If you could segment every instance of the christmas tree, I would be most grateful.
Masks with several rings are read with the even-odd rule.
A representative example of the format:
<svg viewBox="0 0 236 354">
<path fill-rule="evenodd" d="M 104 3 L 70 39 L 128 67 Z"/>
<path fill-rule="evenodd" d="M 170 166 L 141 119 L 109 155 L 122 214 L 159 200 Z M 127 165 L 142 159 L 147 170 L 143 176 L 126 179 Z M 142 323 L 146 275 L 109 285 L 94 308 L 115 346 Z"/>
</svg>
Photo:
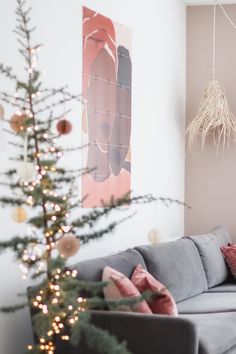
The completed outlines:
<svg viewBox="0 0 236 354">
<path fill-rule="evenodd" d="M 71 132 L 72 125 L 65 117 L 66 111 L 59 115 L 54 114 L 54 109 L 76 100 L 84 104 L 81 95 L 73 95 L 64 87 L 50 89 L 43 86 L 41 71 L 37 67 L 38 51 L 42 45 L 32 42 L 32 34 L 35 29 L 30 24 L 30 8 L 26 8 L 25 0 L 17 0 L 16 18 L 17 22 L 15 31 L 19 45 L 19 51 L 25 62 L 25 75 L 19 79 L 10 67 L 0 64 L 0 72 L 15 84 L 15 93 L 0 92 L 0 100 L 14 107 L 15 113 L 10 119 L 4 119 L 5 129 L 13 139 L 10 143 L 16 148 L 16 155 L 12 158 L 17 161 L 18 168 L 2 172 L 2 184 L 10 188 L 10 196 L 0 198 L 1 205 L 13 207 L 13 219 L 18 223 L 27 222 L 31 231 L 26 235 L 18 235 L 9 240 L 0 243 L 0 251 L 13 250 L 25 276 L 29 275 L 34 279 L 38 279 L 38 285 L 31 290 L 29 300 L 14 306 L 2 307 L 1 311 L 8 313 L 29 306 L 33 309 L 33 327 L 38 340 L 37 345 L 29 344 L 27 352 L 54 354 L 58 337 L 61 341 L 70 341 L 74 345 L 78 344 L 82 334 L 90 338 L 90 347 L 95 346 L 100 353 L 128 353 L 126 345 L 118 343 L 115 337 L 91 324 L 89 310 L 95 308 L 103 308 L 107 302 L 98 295 L 107 284 L 102 282 L 85 282 L 78 279 L 77 271 L 66 267 L 66 259 L 76 254 L 80 247 L 89 242 L 110 233 L 120 224 L 133 215 L 129 215 L 109 223 L 103 230 L 96 227 L 99 221 L 121 207 L 130 204 L 147 203 L 158 200 L 168 204 L 174 201 L 168 198 L 155 198 L 151 195 L 132 197 L 130 192 L 118 199 L 111 198 L 110 203 L 104 203 L 102 208 L 90 210 L 74 220 L 70 213 L 82 205 L 75 187 L 76 182 L 81 175 L 88 172 L 87 169 L 68 169 L 61 167 L 59 161 L 65 151 L 59 145 L 60 137 Z M 118 305 L 125 303 L 134 304 L 141 299 L 123 300 L 112 305 Z M 0 104 L 0 118 L 4 118 L 4 107 Z M 87 298 L 80 296 L 85 292 L 92 295 Z M 25 207 L 32 209 L 29 217 Z"/>
</svg>

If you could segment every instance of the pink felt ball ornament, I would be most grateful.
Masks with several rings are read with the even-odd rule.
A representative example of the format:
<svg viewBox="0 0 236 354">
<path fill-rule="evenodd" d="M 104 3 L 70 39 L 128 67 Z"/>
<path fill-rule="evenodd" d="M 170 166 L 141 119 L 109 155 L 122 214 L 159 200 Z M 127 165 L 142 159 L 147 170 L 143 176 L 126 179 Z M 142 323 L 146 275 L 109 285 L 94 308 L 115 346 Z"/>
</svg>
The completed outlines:
<svg viewBox="0 0 236 354">
<path fill-rule="evenodd" d="M 59 134 L 61 135 L 65 135 L 69 134 L 72 130 L 72 126 L 71 121 L 70 123 L 67 119 L 63 119 L 58 122 L 56 127 Z"/>
</svg>

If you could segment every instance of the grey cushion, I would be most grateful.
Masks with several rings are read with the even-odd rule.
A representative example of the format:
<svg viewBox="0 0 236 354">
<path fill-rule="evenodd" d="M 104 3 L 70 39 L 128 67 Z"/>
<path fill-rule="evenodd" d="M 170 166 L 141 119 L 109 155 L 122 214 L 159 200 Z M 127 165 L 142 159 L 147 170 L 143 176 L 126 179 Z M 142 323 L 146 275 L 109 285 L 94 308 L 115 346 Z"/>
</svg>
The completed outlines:
<svg viewBox="0 0 236 354">
<path fill-rule="evenodd" d="M 146 268 L 144 261 L 141 255 L 134 249 L 129 249 L 125 251 L 114 255 L 98 258 L 83 261 L 71 267 L 78 270 L 78 276 L 80 280 L 100 281 L 102 278 L 102 274 L 103 270 L 107 265 L 117 270 L 125 275 L 130 278 L 132 274 L 135 267 L 139 264 Z"/>
<path fill-rule="evenodd" d="M 202 235 L 188 237 L 194 242 L 197 247 L 202 260 L 203 266 L 206 273 L 206 277 L 208 282 L 208 287 L 210 288 L 222 283 L 225 282 L 228 276 L 228 269 L 220 248 L 221 246 L 226 245 L 231 241 L 230 235 L 226 229 L 222 226 L 215 227 L 210 233 Z"/>
<path fill-rule="evenodd" d="M 229 312 L 236 312 L 236 294 L 231 292 L 225 293 L 220 292 L 218 293 L 204 293 L 181 302 L 177 304 L 178 309 L 179 313 L 184 313 L 182 314 L 191 313 L 206 313 Z"/>
<path fill-rule="evenodd" d="M 207 282 L 201 260 L 197 249 L 193 242 L 186 238 L 183 238 L 176 241 L 169 242 L 153 246 L 147 246 L 135 247 L 142 255 L 145 261 L 147 269 L 152 275 L 166 286 L 173 296 L 176 302 L 177 302 L 190 297 L 201 293 L 207 290 Z"/>
<path fill-rule="evenodd" d="M 190 320 L 195 324 L 196 324 L 199 336 L 199 354 L 231 354 L 236 353 L 236 337 L 235 333 L 236 323 L 236 313 L 217 313 L 219 314 L 197 315 L 193 315 L 181 316 Z"/>
<path fill-rule="evenodd" d="M 232 283 L 225 283 L 217 286 L 210 289 L 208 289 L 208 292 L 212 293 L 217 292 L 235 292 L 236 294 L 236 282 Z"/>
</svg>

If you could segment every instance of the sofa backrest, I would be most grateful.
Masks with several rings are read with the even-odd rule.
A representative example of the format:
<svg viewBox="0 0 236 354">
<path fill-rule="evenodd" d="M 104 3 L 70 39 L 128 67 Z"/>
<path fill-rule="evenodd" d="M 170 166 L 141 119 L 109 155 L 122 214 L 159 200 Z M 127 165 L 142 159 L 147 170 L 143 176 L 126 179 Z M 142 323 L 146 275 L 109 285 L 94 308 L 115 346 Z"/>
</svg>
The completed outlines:
<svg viewBox="0 0 236 354">
<path fill-rule="evenodd" d="M 201 259 L 196 246 L 192 241 L 186 238 L 181 238 L 181 239 L 153 246 L 151 245 L 138 247 L 134 248 L 139 251 L 142 255 L 146 264 L 147 270 L 157 279 L 164 284 L 167 289 L 171 292 L 176 302 L 178 302 L 201 293 L 207 290 L 207 282 Z"/>
<path fill-rule="evenodd" d="M 146 269 L 146 267 L 142 256 L 137 250 L 133 249 L 129 249 L 125 251 L 114 255 L 83 261 L 72 267 L 78 270 L 78 276 L 80 280 L 100 281 L 102 278 L 103 269 L 107 266 L 109 266 L 117 270 L 125 275 L 130 278 L 136 266 L 140 264 Z"/>
<path fill-rule="evenodd" d="M 211 288 L 222 283 L 226 281 L 229 273 L 228 268 L 225 261 L 220 248 L 225 245 L 228 245 L 228 243 L 232 242 L 229 232 L 222 226 L 217 226 L 216 228 L 212 229 L 210 233 L 202 235 L 190 236 L 189 239 L 192 240 L 198 249 L 206 275 L 207 280 L 208 284 L 208 288 Z"/>
</svg>

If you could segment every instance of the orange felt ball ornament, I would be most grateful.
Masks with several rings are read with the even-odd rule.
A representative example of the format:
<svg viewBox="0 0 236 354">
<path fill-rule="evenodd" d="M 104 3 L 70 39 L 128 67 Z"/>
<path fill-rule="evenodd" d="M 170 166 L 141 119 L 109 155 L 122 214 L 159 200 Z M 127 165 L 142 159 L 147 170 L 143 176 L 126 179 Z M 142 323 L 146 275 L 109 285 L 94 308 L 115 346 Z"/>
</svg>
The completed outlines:
<svg viewBox="0 0 236 354">
<path fill-rule="evenodd" d="M 26 115 L 23 114 L 19 115 L 15 114 L 11 117 L 10 121 L 10 125 L 13 131 L 17 133 L 18 133 L 25 130 L 25 123 L 28 118 Z"/>
<path fill-rule="evenodd" d="M 56 127 L 59 134 L 64 135 L 65 135 L 69 134 L 72 130 L 72 126 L 71 121 L 70 123 L 67 119 L 63 119 L 58 122 Z"/>
<path fill-rule="evenodd" d="M 27 217 L 27 213 L 26 211 L 23 207 L 19 206 L 15 208 L 12 213 L 12 219 L 17 223 L 21 223 L 25 222 L 28 216 Z"/>
</svg>

